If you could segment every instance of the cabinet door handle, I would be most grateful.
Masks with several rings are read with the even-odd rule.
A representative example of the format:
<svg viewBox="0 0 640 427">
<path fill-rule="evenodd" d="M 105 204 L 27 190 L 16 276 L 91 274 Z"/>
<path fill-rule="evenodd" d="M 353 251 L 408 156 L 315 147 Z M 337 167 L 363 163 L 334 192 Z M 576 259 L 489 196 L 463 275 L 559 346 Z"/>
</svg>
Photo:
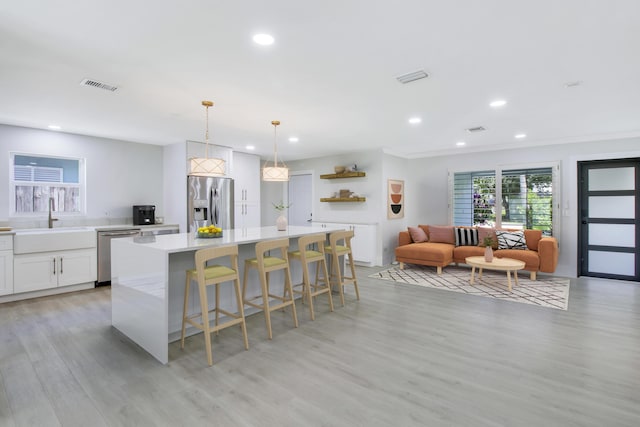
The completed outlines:
<svg viewBox="0 0 640 427">
<path fill-rule="evenodd" d="M 53 275 L 56 275 L 56 258 L 53 258 Z"/>
<path fill-rule="evenodd" d="M 60 274 L 63 274 L 63 257 L 60 257 Z"/>
</svg>

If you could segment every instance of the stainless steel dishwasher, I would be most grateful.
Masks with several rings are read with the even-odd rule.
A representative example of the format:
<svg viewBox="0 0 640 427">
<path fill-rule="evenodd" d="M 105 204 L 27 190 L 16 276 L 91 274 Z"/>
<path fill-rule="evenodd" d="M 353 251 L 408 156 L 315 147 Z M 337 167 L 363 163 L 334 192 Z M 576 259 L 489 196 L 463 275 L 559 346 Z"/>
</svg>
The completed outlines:
<svg viewBox="0 0 640 427">
<path fill-rule="evenodd" d="M 106 285 L 110 284 L 111 278 L 111 240 L 117 238 L 132 237 L 140 234 L 140 228 L 129 228 L 128 229 L 101 231 L 97 231 L 97 238 L 98 276 L 97 285 Z"/>
</svg>

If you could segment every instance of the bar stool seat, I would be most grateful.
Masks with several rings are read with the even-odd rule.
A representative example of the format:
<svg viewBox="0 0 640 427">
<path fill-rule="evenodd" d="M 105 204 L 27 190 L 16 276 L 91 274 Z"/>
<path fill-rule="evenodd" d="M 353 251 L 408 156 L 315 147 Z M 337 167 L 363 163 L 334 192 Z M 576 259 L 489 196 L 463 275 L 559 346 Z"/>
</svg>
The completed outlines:
<svg viewBox="0 0 640 427">
<path fill-rule="evenodd" d="M 184 349 L 186 327 L 187 323 L 203 331 L 205 340 L 207 359 L 210 367 L 213 363 L 211 344 L 211 333 L 236 325 L 240 324 L 244 339 L 245 349 L 249 349 L 248 339 L 244 314 L 244 309 L 241 296 L 238 269 L 238 245 L 202 249 L 195 252 L 195 269 L 187 270 L 185 287 L 181 336 L 181 348 Z M 233 282 L 236 299 L 237 312 L 235 313 L 220 308 L 219 288 L 221 284 L 229 281 Z M 188 310 L 189 292 L 192 280 L 196 282 L 198 286 L 201 313 L 188 316 Z M 207 286 L 215 285 L 215 307 L 210 311 L 207 295 Z M 223 265 L 206 265 L 208 261 L 229 256 L 231 268 Z M 219 320 L 220 312 L 231 319 L 220 325 Z M 214 327 L 210 326 L 209 313 L 215 313 Z M 201 321 L 197 322 L 198 317 Z"/>
<path fill-rule="evenodd" d="M 298 322 L 291 281 L 288 253 L 289 242 L 288 238 L 259 242 L 255 246 L 256 254 L 256 258 L 246 259 L 244 269 L 242 296 L 244 304 L 260 309 L 264 312 L 268 338 L 272 340 L 271 316 L 271 312 L 291 306 L 293 322 L 295 327 L 298 328 Z M 251 269 L 258 270 L 261 288 L 261 295 L 250 298 L 246 297 L 248 274 Z M 284 276 L 284 286 L 282 295 L 272 294 L 270 290 L 269 276 L 272 271 L 283 270 Z M 277 257 L 266 255 L 269 251 L 280 248 L 281 256 Z M 274 299 L 280 302 L 277 304 L 272 304 L 269 299 Z M 262 298 L 262 303 L 254 302 Z"/>
<path fill-rule="evenodd" d="M 313 297 L 326 293 L 328 296 L 330 311 L 334 311 L 330 282 L 326 261 L 325 246 L 326 236 L 323 232 L 318 234 L 305 236 L 298 238 L 298 250 L 289 252 L 290 258 L 301 261 L 303 272 L 303 282 L 299 285 L 293 285 L 293 291 L 302 294 L 303 298 L 307 297 L 311 319 L 315 320 Z M 310 280 L 309 264 L 316 264 L 316 278 L 312 292 Z M 322 286 L 318 282 L 318 273 L 322 270 Z M 295 287 L 303 287 L 302 291 L 298 291 Z M 309 249 L 313 246 L 319 250 Z"/>
<path fill-rule="evenodd" d="M 332 259 L 330 276 L 334 284 L 338 285 L 341 302 L 342 306 L 345 306 L 344 291 L 345 284 L 353 283 L 356 294 L 356 300 L 360 299 L 351 245 L 351 240 L 354 236 L 354 230 L 347 231 L 337 231 L 329 234 L 329 245 L 325 246 L 326 251 L 331 255 Z M 350 276 L 343 275 L 341 270 L 339 261 L 341 256 L 345 256 L 352 275 Z"/>
</svg>

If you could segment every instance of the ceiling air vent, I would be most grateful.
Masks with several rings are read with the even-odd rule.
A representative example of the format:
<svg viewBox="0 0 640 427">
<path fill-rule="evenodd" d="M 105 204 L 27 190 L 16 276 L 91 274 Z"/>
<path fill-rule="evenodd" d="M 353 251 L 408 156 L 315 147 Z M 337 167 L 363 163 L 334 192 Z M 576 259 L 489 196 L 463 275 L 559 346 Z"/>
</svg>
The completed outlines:
<svg viewBox="0 0 640 427">
<path fill-rule="evenodd" d="M 406 84 L 420 79 L 427 78 L 428 74 L 423 70 L 419 70 L 414 72 L 406 74 L 396 77 L 397 80 L 401 83 Z"/>
<path fill-rule="evenodd" d="M 110 91 L 112 92 L 117 91 L 118 87 L 101 82 L 95 80 L 89 79 L 83 79 L 80 84 L 84 86 L 88 86 L 97 88 Z"/>
<path fill-rule="evenodd" d="M 482 126 L 478 126 L 474 127 L 468 128 L 465 130 L 470 133 L 481 132 L 486 130 L 487 129 Z"/>
</svg>

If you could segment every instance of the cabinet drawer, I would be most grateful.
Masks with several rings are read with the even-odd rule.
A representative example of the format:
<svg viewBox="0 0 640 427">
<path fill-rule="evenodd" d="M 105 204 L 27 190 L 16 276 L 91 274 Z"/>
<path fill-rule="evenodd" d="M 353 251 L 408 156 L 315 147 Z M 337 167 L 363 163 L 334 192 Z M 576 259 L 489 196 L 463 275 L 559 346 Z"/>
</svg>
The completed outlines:
<svg viewBox="0 0 640 427">
<path fill-rule="evenodd" d="M 12 250 L 13 248 L 13 235 L 2 235 L 4 236 L 0 236 L 0 251 L 5 250 Z"/>
</svg>

